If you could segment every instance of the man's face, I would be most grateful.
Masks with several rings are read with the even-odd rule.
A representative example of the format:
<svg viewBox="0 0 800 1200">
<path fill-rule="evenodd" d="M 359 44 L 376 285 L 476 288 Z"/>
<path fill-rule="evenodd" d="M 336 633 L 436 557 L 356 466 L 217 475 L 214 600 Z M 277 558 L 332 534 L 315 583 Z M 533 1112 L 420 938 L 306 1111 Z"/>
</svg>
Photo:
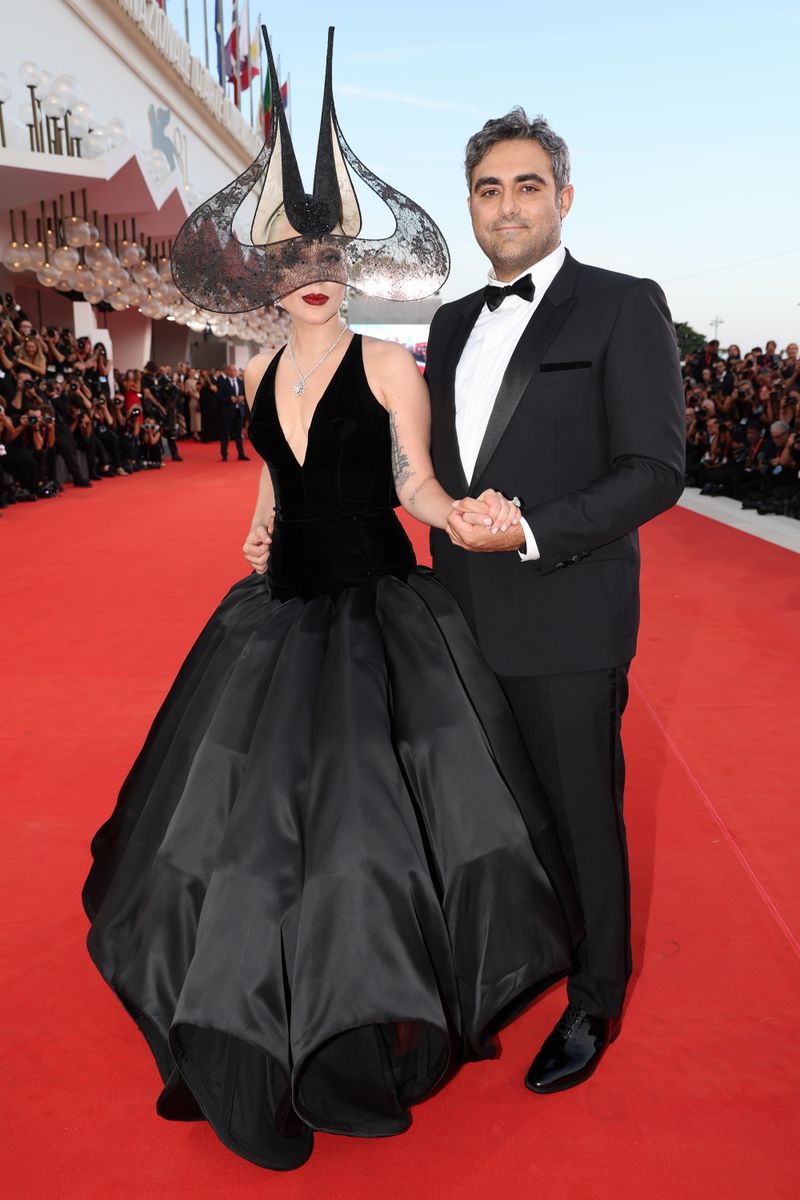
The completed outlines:
<svg viewBox="0 0 800 1200">
<path fill-rule="evenodd" d="M 746 431 L 746 437 L 749 445 L 754 445 L 758 440 L 760 435 L 758 429 L 754 427 L 748 427 Z"/>
<path fill-rule="evenodd" d="M 785 446 L 788 436 L 787 431 L 778 429 L 771 431 L 773 441 L 777 447 L 781 447 Z"/>
<path fill-rule="evenodd" d="M 19 331 L 23 338 L 27 338 L 31 336 L 32 332 L 32 325 L 30 321 L 24 319 L 19 326 Z"/>
<path fill-rule="evenodd" d="M 798 347 L 796 343 L 789 343 L 786 350 L 787 354 L 787 358 L 791 361 L 794 361 L 797 357 L 798 351 Z"/>
<path fill-rule="evenodd" d="M 513 139 L 500 142 L 493 146 L 473 170 L 469 206 L 474 234 L 482 250 L 491 261 L 498 279 L 510 279 L 554 250 L 560 242 L 562 221 L 571 207 L 575 189 L 569 184 L 557 197 L 550 157 L 534 140 Z"/>
<path fill-rule="evenodd" d="M 776 341 L 768 341 L 766 345 L 766 354 L 769 355 L 774 354 L 776 349 Z"/>
</svg>

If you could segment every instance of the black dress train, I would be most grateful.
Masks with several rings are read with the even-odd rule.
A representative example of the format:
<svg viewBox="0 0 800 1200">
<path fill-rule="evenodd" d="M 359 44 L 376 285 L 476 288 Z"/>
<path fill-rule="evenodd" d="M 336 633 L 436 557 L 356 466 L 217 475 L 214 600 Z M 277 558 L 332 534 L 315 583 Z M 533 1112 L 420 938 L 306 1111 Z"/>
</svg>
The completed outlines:
<svg viewBox="0 0 800 1200">
<path fill-rule="evenodd" d="M 305 463 L 300 465 L 283 436 L 274 401 L 275 356 L 256 394 L 249 438 L 269 465 L 276 495 L 276 522 L 268 572 L 242 577 L 226 594 L 191 648 L 121 789 L 114 812 L 92 840 L 94 862 L 83 890 L 92 960 L 144 1033 L 164 1081 L 156 1110 L 168 1119 L 206 1119 L 229 1149 L 263 1167 L 297 1167 L 311 1154 L 313 1129 L 367 1137 L 400 1133 L 410 1124 L 409 1106 L 425 1098 L 455 1063 L 495 1056 L 491 1034 L 570 964 L 576 907 L 551 818 L 496 679 L 483 661 L 454 600 L 430 570 L 416 566 L 411 545 L 394 513 L 389 416 L 367 387 L 359 336 L 354 336 L 312 419 Z"/>
</svg>

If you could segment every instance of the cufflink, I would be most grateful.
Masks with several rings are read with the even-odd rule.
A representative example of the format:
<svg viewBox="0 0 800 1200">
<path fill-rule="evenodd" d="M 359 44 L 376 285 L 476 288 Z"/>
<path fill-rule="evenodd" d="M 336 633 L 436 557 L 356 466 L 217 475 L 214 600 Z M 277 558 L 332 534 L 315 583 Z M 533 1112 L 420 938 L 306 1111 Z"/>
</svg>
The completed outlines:
<svg viewBox="0 0 800 1200">
<path fill-rule="evenodd" d="M 521 503 L 520 499 L 516 496 L 511 498 L 510 502 L 519 508 L 521 508 Z"/>
</svg>

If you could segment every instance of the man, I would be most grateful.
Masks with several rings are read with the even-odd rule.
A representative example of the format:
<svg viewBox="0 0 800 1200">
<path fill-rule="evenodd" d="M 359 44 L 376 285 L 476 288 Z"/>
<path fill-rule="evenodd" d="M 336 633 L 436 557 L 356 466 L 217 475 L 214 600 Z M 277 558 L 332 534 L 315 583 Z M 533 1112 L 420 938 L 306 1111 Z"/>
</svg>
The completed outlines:
<svg viewBox="0 0 800 1200">
<path fill-rule="evenodd" d="M 590 1075 L 617 1031 L 631 967 L 628 866 L 622 808 L 624 769 L 620 732 L 639 617 L 639 525 L 673 505 L 683 489 L 685 418 L 680 366 L 674 327 L 662 291 L 655 282 L 579 264 L 561 244 L 561 223 L 572 205 L 568 148 L 541 117 L 531 122 L 519 107 L 469 139 L 466 155 L 470 215 L 476 239 L 492 265 L 488 287 L 438 309 L 429 334 L 427 376 L 431 391 L 433 460 L 438 480 L 455 496 L 479 495 L 490 486 L 519 501 L 523 523 L 491 534 L 481 501 L 466 499 L 453 509 L 448 532 L 432 531 L 434 569 L 460 602 L 484 655 L 500 680 L 551 804 L 582 904 L 585 930 L 568 984 L 568 1008 L 531 1065 L 525 1084 L 536 1093 L 576 1086 Z"/>
<path fill-rule="evenodd" d="M 231 436 L 235 440 L 238 460 L 247 461 L 248 457 L 244 451 L 242 435 L 245 400 L 243 380 L 239 376 L 236 366 L 230 363 L 225 365 L 223 374 L 216 379 L 217 389 L 217 405 L 220 436 L 221 461 L 228 461 L 228 446 Z"/>
</svg>

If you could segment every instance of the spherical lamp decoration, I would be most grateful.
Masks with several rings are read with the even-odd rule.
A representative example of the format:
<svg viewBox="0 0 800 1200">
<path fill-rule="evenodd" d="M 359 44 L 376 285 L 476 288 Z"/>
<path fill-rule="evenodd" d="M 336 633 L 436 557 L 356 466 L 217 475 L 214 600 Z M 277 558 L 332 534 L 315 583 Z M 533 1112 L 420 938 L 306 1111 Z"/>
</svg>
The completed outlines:
<svg viewBox="0 0 800 1200">
<path fill-rule="evenodd" d="M 147 287 L 155 283 L 158 277 L 158 273 L 152 263 L 145 261 L 134 268 L 132 272 L 134 280 L 142 286 Z"/>
<path fill-rule="evenodd" d="M 90 126 L 90 121 L 88 116 L 82 113 L 76 114 L 71 111 L 69 119 L 69 128 L 71 137 L 79 138 L 83 139 L 88 134 Z"/>
<path fill-rule="evenodd" d="M 45 264 L 41 270 L 37 271 L 37 280 L 42 286 L 49 287 L 55 287 L 61 277 L 61 273 L 56 267 L 51 264 Z"/>
<path fill-rule="evenodd" d="M 11 97 L 13 89 L 8 77 L 4 74 L 0 72 L 0 103 L 6 103 Z"/>
<path fill-rule="evenodd" d="M 112 253 L 108 247 L 96 239 L 93 243 L 86 248 L 84 255 L 87 265 L 94 269 L 98 269 L 102 267 L 108 267 L 112 261 L 113 257 Z"/>
<path fill-rule="evenodd" d="M 41 100 L 46 94 L 52 90 L 51 86 L 54 78 L 51 72 L 42 69 L 41 74 L 41 78 L 36 88 L 36 96 Z"/>
<path fill-rule="evenodd" d="M 112 308 L 116 311 L 124 311 L 129 307 L 127 302 L 118 290 L 109 297 L 109 302 Z"/>
<path fill-rule="evenodd" d="M 25 61 L 20 65 L 18 73 L 21 80 L 25 86 L 38 86 L 42 78 L 42 70 L 34 63 L 30 61 Z"/>
<path fill-rule="evenodd" d="M 79 261 L 79 254 L 74 248 L 66 246 L 61 246 L 54 251 L 52 257 L 53 265 L 59 268 L 63 275 L 75 269 Z"/>
<path fill-rule="evenodd" d="M 61 98 L 66 108 L 71 108 L 73 104 L 78 102 L 80 97 L 80 87 L 75 77 L 68 75 L 60 75 L 53 80 L 51 87 L 51 94 L 56 94 Z"/>
<path fill-rule="evenodd" d="M 125 122 L 119 118 L 114 118 L 108 122 L 104 128 L 105 134 L 110 140 L 112 146 L 117 146 L 128 140 L 129 136 Z"/>
<path fill-rule="evenodd" d="M 27 248 L 13 239 L 4 245 L 0 254 L 0 259 L 5 267 L 9 270 L 15 273 L 19 273 L 28 269 L 29 259 L 29 252 Z"/>
<path fill-rule="evenodd" d="M 104 289 L 101 286 L 95 285 L 83 291 L 84 300 L 93 305 L 100 303 L 104 299 L 105 293 Z"/>
<path fill-rule="evenodd" d="M 88 223 L 76 217 L 69 217 L 65 223 L 65 240 L 70 247 L 81 247 L 87 245 L 90 232 Z"/>
<path fill-rule="evenodd" d="M 56 283 L 55 286 L 59 291 L 68 292 L 74 290 L 72 283 L 68 276 L 61 276 Z"/>
<path fill-rule="evenodd" d="M 70 119 L 71 125 L 77 119 L 87 122 L 90 127 L 98 124 L 96 117 L 89 104 L 84 101 L 79 101 L 70 106 Z"/>
<path fill-rule="evenodd" d="M 91 158 L 100 156 L 108 149 L 109 143 L 101 129 L 93 129 L 83 140 L 82 150 L 85 155 Z"/>
<path fill-rule="evenodd" d="M 42 109 L 47 117 L 58 119 L 62 118 L 66 112 L 67 106 L 63 98 L 60 94 L 51 91 L 46 95 L 42 101 Z"/>
<path fill-rule="evenodd" d="M 38 241 L 31 246 L 28 252 L 28 269 L 39 271 L 43 268 L 47 259 L 47 252 L 43 242 Z"/>
<path fill-rule="evenodd" d="M 85 292 L 86 288 L 94 286 L 96 281 L 92 270 L 80 262 L 71 276 L 76 280 L 76 289 Z"/>
</svg>

